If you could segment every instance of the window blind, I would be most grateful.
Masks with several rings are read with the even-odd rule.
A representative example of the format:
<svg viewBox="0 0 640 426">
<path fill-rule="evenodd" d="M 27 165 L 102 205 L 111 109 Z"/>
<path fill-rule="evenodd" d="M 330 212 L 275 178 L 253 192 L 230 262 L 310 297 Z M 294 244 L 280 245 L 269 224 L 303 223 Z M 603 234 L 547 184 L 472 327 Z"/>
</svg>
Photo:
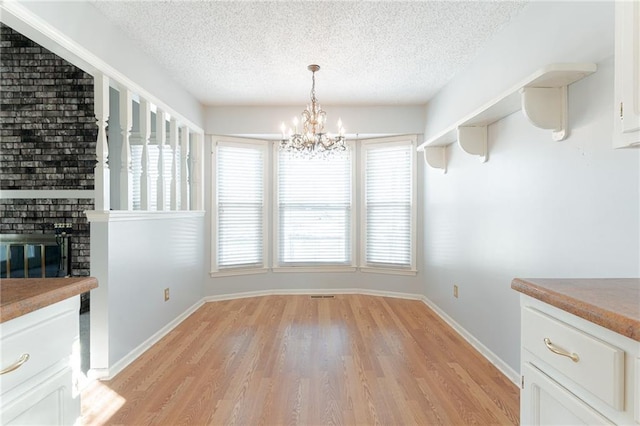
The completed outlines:
<svg viewBox="0 0 640 426">
<path fill-rule="evenodd" d="M 278 159 L 277 193 L 278 201 L 278 262 L 281 266 L 292 265 L 334 264 L 343 265 L 350 265 L 352 260 L 351 224 L 352 206 L 352 152 L 326 159 L 319 158 L 315 159 L 298 158 L 284 152 L 279 152 Z"/>
<path fill-rule="evenodd" d="M 241 146 L 219 142 L 217 146 L 217 161 L 216 165 L 217 189 L 217 268 L 262 266 L 264 254 L 264 174 L 265 152 L 264 147 L 255 145 Z"/>
<path fill-rule="evenodd" d="M 412 191 L 412 161 L 413 147 L 411 143 L 395 143 L 374 143 L 363 146 L 365 169 L 364 194 L 364 207 L 365 225 L 363 230 L 365 243 L 364 264 L 371 266 L 412 267 Z"/>
</svg>

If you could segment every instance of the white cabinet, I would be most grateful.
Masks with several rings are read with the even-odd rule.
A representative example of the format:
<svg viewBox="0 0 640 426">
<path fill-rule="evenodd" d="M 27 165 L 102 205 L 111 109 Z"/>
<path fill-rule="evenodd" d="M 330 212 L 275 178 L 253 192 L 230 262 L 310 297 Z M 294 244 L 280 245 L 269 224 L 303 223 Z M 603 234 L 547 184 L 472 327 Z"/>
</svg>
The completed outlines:
<svg viewBox="0 0 640 426">
<path fill-rule="evenodd" d="M 521 364 L 522 384 L 521 403 L 521 425 L 570 425 L 622 424 L 627 425 L 640 424 L 640 342 L 628 338 L 526 295 L 521 295 L 521 317 L 522 321 Z"/>
<path fill-rule="evenodd" d="M 581 400 L 531 364 L 524 364 L 522 373 L 525 378 L 524 388 L 521 395 L 521 402 L 524 410 L 521 417 L 521 424 L 542 425 L 552 424 L 573 425 L 584 425 L 613 424 Z"/>
<path fill-rule="evenodd" d="M 617 0 L 616 5 L 615 44 L 615 110 L 613 144 L 615 148 L 627 147 L 640 144 L 640 1 L 635 0 L 627 1 Z"/>
<path fill-rule="evenodd" d="M 0 369 L 6 371 L 0 377 L 0 425 L 71 425 L 77 422 L 80 416 L 80 398 L 76 387 L 72 365 L 74 348 L 77 348 L 79 331 L 79 296 L 75 296 L 0 324 L 1 341 L 0 362 Z M 20 364 L 16 369 L 10 368 Z"/>
</svg>

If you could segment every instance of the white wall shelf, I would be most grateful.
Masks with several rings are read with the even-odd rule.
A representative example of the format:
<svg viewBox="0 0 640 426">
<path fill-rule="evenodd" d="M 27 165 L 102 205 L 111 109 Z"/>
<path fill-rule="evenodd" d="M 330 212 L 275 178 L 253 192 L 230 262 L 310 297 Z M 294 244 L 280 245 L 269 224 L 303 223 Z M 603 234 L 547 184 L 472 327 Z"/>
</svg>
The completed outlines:
<svg viewBox="0 0 640 426">
<path fill-rule="evenodd" d="M 418 147 L 418 151 L 424 151 L 425 162 L 432 167 L 442 169 L 446 174 L 446 146 L 457 141 L 462 150 L 478 157 L 483 162 L 488 161 L 487 134 L 487 126 L 521 109 L 530 122 L 536 127 L 551 130 L 553 140 L 560 141 L 568 137 L 567 118 L 567 86 L 595 72 L 597 68 L 595 64 L 590 63 L 548 64 L 522 81 L 427 140 Z"/>
</svg>

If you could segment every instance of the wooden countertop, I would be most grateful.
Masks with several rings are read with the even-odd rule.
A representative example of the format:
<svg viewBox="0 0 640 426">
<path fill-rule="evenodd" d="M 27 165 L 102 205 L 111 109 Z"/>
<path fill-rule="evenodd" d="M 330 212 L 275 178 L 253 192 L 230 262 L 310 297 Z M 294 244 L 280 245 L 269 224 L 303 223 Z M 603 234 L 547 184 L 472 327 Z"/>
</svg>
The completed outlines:
<svg viewBox="0 0 640 426">
<path fill-rule="evenodd" d="M 516 290 L 625 336 L 640 342 L 640 278 L 616 279 L 524 279 L 516 278 L 511 282 L 511 287 Z"/>
<path fill-rule="evenodd" d="M 98 287 L 97 279 L 92 277 L 70 277 L 66 278 L 40 278 L 6 279 L 0 280 L 0 323 L 13 319 L 39 309 Z"/>
</svg>

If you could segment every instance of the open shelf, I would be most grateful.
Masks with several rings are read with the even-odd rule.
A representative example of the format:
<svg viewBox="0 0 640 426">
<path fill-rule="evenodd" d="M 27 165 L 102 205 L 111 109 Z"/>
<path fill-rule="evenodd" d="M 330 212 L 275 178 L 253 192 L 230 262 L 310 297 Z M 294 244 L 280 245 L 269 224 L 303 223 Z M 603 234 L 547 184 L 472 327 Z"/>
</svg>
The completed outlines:
<svg viewBox="0 0 640 426">
<path fill-rule="evenodd" d="M 446 146 L 458 141 L 459 146 L 467 153 L 478 156 L 482 162 L 488 161 L 487 136 L 487 126 L 521 109 L 525 115 L 534 126 L 552 131 L 552 138 L 557 141 L 565 139 L 568 135 L 567 122 L 567 86 L 595 72 L 597 68 L 593 63 L 573 63 L 565 64 L 559 63 L 549 65 L 537 71 L 522 81 L 473 112 L 462 118 L 427 140 L 418 147 L 418 151 L 424 151 L 425 160 L 430 166 L 441 169 L 446 172 Z"/>
</svg>

